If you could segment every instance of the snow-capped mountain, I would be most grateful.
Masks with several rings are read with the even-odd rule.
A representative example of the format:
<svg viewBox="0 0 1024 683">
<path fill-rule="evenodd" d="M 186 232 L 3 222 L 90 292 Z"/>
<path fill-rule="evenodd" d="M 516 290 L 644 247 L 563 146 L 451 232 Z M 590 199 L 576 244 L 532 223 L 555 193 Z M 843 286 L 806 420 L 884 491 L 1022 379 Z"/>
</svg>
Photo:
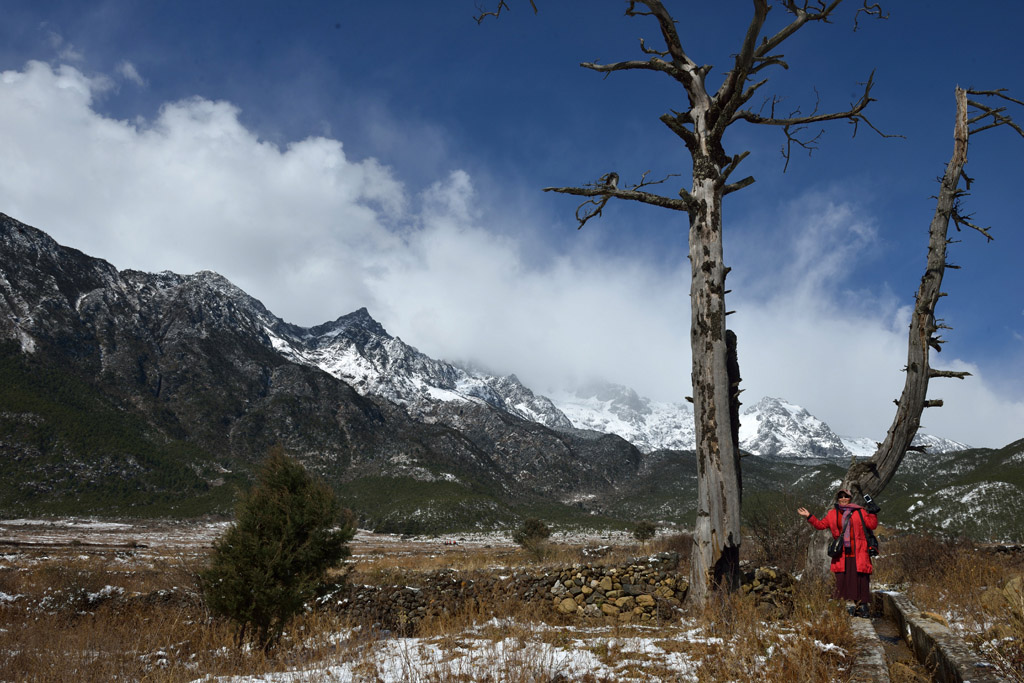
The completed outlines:
<svg viewBox="0 0 1024 683">
<path fill-rule="evenodd" d="M 577 427 L 618 434 L 646 453 L 661 449 L 692 450 L 695 446 L 695 428 L 692 407 L 687 403 L 657 402 L 637 395 L 635 391 L 626 387 L 606 384 L 590 386 L 571 394 L 554 394 L 554 403 Z M 740 446 L 742 450 L 758 455 L 780 457 L 849 457 L 849 453 L 838 436 L 825 424 L 800 407 L 780 399 L 767 397 L 742 411 L 740 421 Z"/>
<path fill-rule="evenodd" d="M 536 395 L 513 375 L 494 376 L 430 358 L 399 338 L 391 336 L 365 309 L 361 308 L 330 323 L 307 329 L 284 325 L 266 331 L 275 349 L 290 360 L 318 367 L 353 386 L 360 394 L 379 396 L 404 406 L 414 417 L 429 414 L 437 403 L 463 402 L 482 402 L 521 418 L 555 429 L 570 429 L 574 426 L 548 398 Z"/>
<path fill-rule="evenodd" d="M 692 450 L 695 446 L 695 429 L 692 407 L 687 403 L 658 402 L 638 395 L 632 388 L 606 383 L 592 383 L 573 392 L 558 392 L 549 397 L 538 395 L 521 383 L 515 375 L 497 376 L 431 358 L 389 333 L 364 308 L 314 328 L 301 328 L 281 323 L 265 328 L 274 348 L 288 359 L 321 369 L 349 383 L 362 394 L 382 397 L 405 407 L 412 416 L 433 421 L 441 405 L 461 402 L 486 404 L 526 420 L 558 430 L 580 429 L 621 436 L 646 454 L 658 450 Z M 868 438 L 843 438 L 804 408 L 779 398 L 766 397 L 741 412 L 740 447 L 746 452 L 766 457 L 848 459 L 852 456 L 871 457 L 876 442 Z M 927 446 L 931 453 L 967 449 L 967 445 L 921 434 L 914 443 Z"/>
<path fill-rule="evenodd" d="M 851 454 L 839 436 L 834 433 L 830 427 L 803 408 L 778 398 L 764 397 L 754 405 L 746 408 L 741 412 L 739 433 L 741 448 L 756 455 L 792 458 L 806 457 L 819 458 L 848 458 Z"/>
<path fill-rule="evenodd" d="M 576 427 L 620 435 L 646 454 L 656 450 L 692 450 L 695 446 L 695 430 L 692 406 L 687 403 L 657 402 L 641 396 L 627 387 L 609 384 L 592 384 L 573 393 L 553 393 L 551 399 Z M 828 425 L 799 406 L 780 398 L 765 397 L 740 411 L 740 449 L 754 455 L 791 459 L 848 459 L 852 456 L 867 458 L 874 454 L 878 444 L 874 438 L 839 437 Z M 925 434 L 918 434 L 913 442 L 915 446 L 923 446 L 931 453 L 944 453 L 964 450 L 970 447 L 955 441 Z"/>
<path fill-rule="evenodd" d="M 658 402 L 639 396 L 631 389 L 618 385 L 605 384 L 588 386 L 574 393 L 553 394 L 552 401 L 578 427 L 620 435 L 646 453 L 662 449 L 691 450 L 695 447 L 695 427 L 691 404 Z M 740 421 L 740 446 L 743 451 L 762 456 L 796 458 L 828 458 L 849 457 L 850 453 L 841 440 L 829 427 L 802 408 L 781 399 L 766 397 L 742 411 Z"/>
<path fill-rule="evenodd" d="M 553 393 L 552 400 L 557 407 L 578 428 L 616 434 L 629 441 L 644 453 L 662 449 L 683 450 L 693 450 L 695 443 L 695 429 L 692 407 L 686 403 L 657 402 L 640 396 L 633 390 L 620 385 L 606 384 L 593 384 L 573 392 Z"/>
</svg>

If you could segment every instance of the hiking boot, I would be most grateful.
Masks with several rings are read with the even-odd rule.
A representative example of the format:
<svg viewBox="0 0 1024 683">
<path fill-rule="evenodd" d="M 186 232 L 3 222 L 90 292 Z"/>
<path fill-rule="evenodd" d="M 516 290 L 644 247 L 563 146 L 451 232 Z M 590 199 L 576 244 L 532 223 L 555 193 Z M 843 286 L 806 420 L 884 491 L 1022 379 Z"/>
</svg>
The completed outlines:
<svg viewBox="0 0 1024 683">
<path fill-rule="evenodd" d="M 865 603 L 857 606 L 854 612 L 854 617 L 865 618 L 871 618 L 870 611 L 868 605 Z"/>
</svg>

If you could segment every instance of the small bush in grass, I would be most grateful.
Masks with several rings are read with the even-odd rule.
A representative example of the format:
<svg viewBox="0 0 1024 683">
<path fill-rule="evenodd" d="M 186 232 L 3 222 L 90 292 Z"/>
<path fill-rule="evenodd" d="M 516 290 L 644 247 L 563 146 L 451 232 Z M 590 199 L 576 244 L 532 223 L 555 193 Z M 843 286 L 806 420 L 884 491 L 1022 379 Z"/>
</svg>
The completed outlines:
<svg viewBox="0 0 1024 683">
<path fill-rule="evenodd" d="M 807 531 L 810 527 L 805 521 L 793 512 L 799 505 L 792 493 L 780 494 L 754 494 L 744 501 L 745 514 L 747 526 L 744 532 L 752 543 L 744 543 L 744 547 L 750 546 L 751 555 L 750 559 L 757 564 L 776 566 L 790 572 L 799 571 L 803 567 L 808 539 Z"/>
<path fill-rule="evenodd" d="M 216 614 L 228 617 L 239 625 L 238 638 L 240 642 L 248 636 L 264 650 L 270 649 L 280 637 L 285 626 L 326 583 L 328 569 L 338 565 L 350 554 L 347 544 L 356 531 L 348 516 L 344 515 L 333 493 L 325 484 L 313 480 L 299 463 L 285 455 L 282 448 L 275 446 L 261 466 L 255 487 L 240 501 L 235 522 L 215 544 L 209 567 L 201 574 L 204 594 L 209 608 Z"/>
<path fill-rule="evenodd" d="M 649 540 L 655 536 L 657 531 L 657 526 L 652 522 L 645 520 L 637 523 L 632 532 L 633 536 L 644 545 Z"/>
<path fill-rule="evenodd" d="M 649 550 L 653 553 L 676 553 L 679 557 L 680 567 L 688 567 L 691 555 L 693 542 L 692 534 L 688 532 L 678 532 L 659 536 L 653 541 Z"/>
<path fill-rule="evenodd" d="M 537 559 L 543 559 L 547 550 L 547 540 L 551 534 L 549 527 L 542 521 L 536 518 L 529 518 L 512 534 L 512 540 Z"/>
</svg>

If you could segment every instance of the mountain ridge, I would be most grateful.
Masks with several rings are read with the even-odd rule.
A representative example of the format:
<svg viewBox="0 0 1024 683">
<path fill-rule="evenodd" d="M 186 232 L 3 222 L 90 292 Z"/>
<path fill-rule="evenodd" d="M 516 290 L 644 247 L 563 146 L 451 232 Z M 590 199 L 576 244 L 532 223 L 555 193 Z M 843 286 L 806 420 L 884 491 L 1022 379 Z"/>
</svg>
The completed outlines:
<svg viewBox="0 0 1024 683">
<path fill-rule="evenodd" d="M 590 402 L 648 439 L 643 452 L 618 434 L 573 426 L 571 402 L 537 395 L 512 375 L 499 376 L 429 358 L 388 332 L 364 308 L 309 329 L 287 323 L 225 278 L 208 270 L 190 275 L 123 270 L 57 243 L 44 233 L 0 213 L 0 508 L 4 513 L 178 515 L 228 511 L 236 491 L 245 488 L 257 460 L 276 442 L 333 485 L 372 529 L 418 531 L 508 525 L 528 515 L 599 525 L 648 518 L 688 524 L 696 497 L 695 458 L 690 451 L 660 447 L 665 443 L 679 445 L 687 411 L 651 401 L 622 386 L 591 385 L 576 402 Z M 1024 489 L 1017 452 L 973 449 L 967 462 L 957 454 L 911 455 L 886 494 L 908 511 L 890 508 L 893 519 L 935 528 L 966 528 L 984 508 L 1004 509 L 1006 496 Z M 844 457 L 786 455 L 786 448 L 800 450 L 805 426 L 823 426 L 795 404 L 767 398 L 745 410 L 752 434 L 777 452 L 743 459 L 745 486 L 779 495 L 792 489 L 811 500 L 823 499 L 845 469 Z M 944 491 L 943 508 L 921 511 L 921 487 Z M 353 384 L 338 376 L 351 367 Z M 1018 534 L 1004 525 L 990 533 Z M 333 362 L 335 374 L 320 368 Z"/>
<path fill-rule="evenodd" d="M 364 395 L 313 365 L 292 362 L 273 347 L 273 338 L 296 340 L 307 332 L 274 316 L 259 302 L 214 272 L 185 275 L 117 270 L 108 263 L 57 244 L 49 235 L 0 214 L 0 336 L 16 346 L 4 352 L 9 374 L 4 383 L 0 419 L 0 463 L 12 484 L 2 498 L 28 505 L 72 504 L 81 496 L 75 483 L 81 471 L 96 469 L 98 460 L 110 463 L 109 476 L 127 472 L 140 490 L 156 486 L 143 480 L 153 471 L 172 466 L 166 448 L 189 451 L 190 486 L 213 496 L 220 470 L 250 472 L 256 460 L 277 441 L 314 471 L 344 487 L 361 479 L 412 475 L 447 486 L 446 500 L 458 498 L 451 513 L 465 520 L 493 514 L 495 496 L 506 519 L 513 505 L 551 500 L 589 488 L 603 489 L 638 466 L 639 452 L 616 436 L 602 441 L 553 430 L 510 414 L 490 415 L 482 400 L 475 409 L 479 429 L 458 431 L 441 420 L 416 420 L 401 406 L 380 396 Z M 46 417 L 59 409 L 55 400 L 46 404 L 47 414 L 31 411 L 41 391 L 34 379 L 43 369 L 56 375 L 46 392 L 59 395 L 62 385 L 75 385 L 82 394 L 123 411 L 143 427 L 127 435 L 111 434 L 100 450 L 88 450 L 87 423 L 66 434 Z M 18 488 L 13 482 L 32 478 L 26 452 L 51 463 L 55 487 Z M 140 438 L 159 454 L 137 472 L 125 463 L 139 462 L 130 443 Z M 574 465 L 570 467 L 553 466 L 549 453 Z M 73 420 L 89 423 L 89 412 L 82 411 Z M 336 320 L 324 332 L 339 329 Z"/>
</svg>

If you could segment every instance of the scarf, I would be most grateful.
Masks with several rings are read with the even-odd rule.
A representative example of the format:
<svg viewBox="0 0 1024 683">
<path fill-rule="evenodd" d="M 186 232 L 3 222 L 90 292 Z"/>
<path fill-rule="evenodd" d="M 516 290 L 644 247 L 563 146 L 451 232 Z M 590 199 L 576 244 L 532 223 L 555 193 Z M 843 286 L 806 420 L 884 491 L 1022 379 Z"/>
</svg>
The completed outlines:
<svg viewBox="0 0 1024 683">
<path fill-rule="evenodd" d="M 845 528 L 844 541 L 844 545 L 847 550 L 851 549 L 852 543 L 851 537 L 852 535 L 852 530 L 850 522 L 850 518 L 853 513 L 862 508 L 861 506 L 855 504 L 845 505 L 836 504 L 836 509 L 842 513 L 841 528 Z"/>
</svg>

